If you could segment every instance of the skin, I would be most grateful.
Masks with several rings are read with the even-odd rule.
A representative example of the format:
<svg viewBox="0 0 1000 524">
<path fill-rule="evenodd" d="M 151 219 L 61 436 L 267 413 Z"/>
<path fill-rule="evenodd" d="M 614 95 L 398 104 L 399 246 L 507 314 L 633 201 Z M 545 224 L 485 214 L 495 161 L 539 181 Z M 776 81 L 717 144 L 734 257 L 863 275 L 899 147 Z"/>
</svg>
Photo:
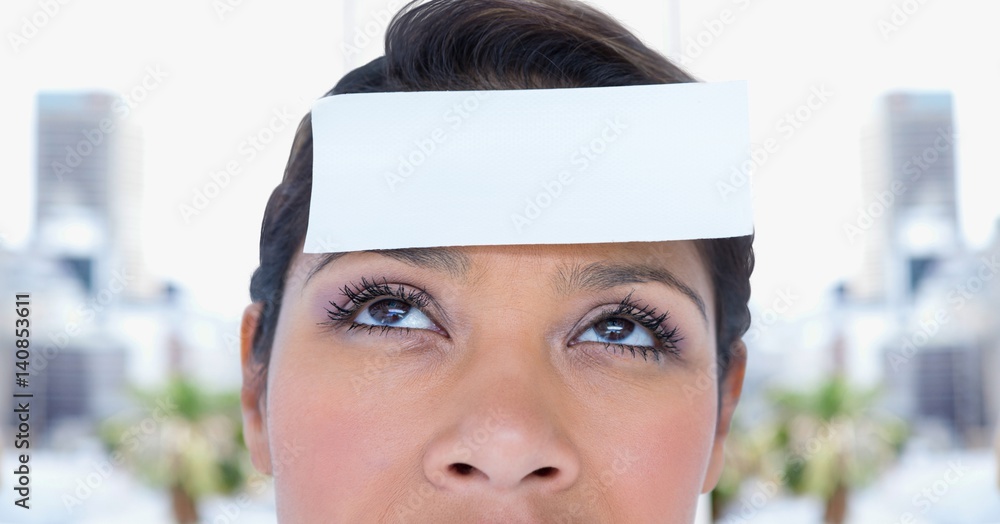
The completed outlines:
<svg viewBox="0 0 1000 524">
<path fill-rule="evenodd" d="M 313 271 L 323 255 L 299 254 L 290 268 L 265 385 L 253 379 L 259 367 L 249 352 L 261 304 L 251 304 L 244 313 L 242 334 L 244 434 L 256 469 L 273 476 L 280 522 L 693 522 L 697 496 L 714 488 L 723 466 L 724 441 L 742 385 L 746 354 L 740 342 L 720 392 L 715 364 L 716 330 L 711 278 L 692 241 L 672 242 L 526 246 L 479 246 L 402 252 L 349 252 Z M 342 290 L 364 278 L 424 292 L 433 299 L 422 309 L 412 304 L 405 317 L 414 322 L 420 310 L 432 324 L 416 322 L 417 328 L 386 331 L 329 326 L 327 310 L 352 305 Z M 663 354 L 657 359 L 604 343 L 609 331 L 590 328 L 629 294 L 636 304 L 670 314 L 662 325 L 679 330 L 678 356 Z M 639 278 L 585 279 L 580 268 L 644 266 Z M 665 271 L 703 301 L 704 312 L 688 293 L 649 276 Z M 377 318 L 376 298 L 358 308 L 370 316 L 354 316 L 355 322 Z M 640 324 L 634 323 L 630 342 L 655 341 Z"/>
</svg>

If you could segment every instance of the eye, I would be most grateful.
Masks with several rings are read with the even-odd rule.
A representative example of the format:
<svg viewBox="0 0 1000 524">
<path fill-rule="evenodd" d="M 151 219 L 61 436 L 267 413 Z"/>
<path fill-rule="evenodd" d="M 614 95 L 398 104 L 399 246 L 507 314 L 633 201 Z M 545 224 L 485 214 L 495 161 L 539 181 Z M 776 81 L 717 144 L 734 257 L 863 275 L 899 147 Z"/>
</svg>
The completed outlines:
<svg viewBox="0 0 1000 524">
<path fill-rule="evenodd" d="M 667 327 L 668 313 L 657 313 L 656 309 L 632 299 L 632 293 L 630 293 L 614 307 L 607 307 L 595 312 L 596 318 L 592 319 L 586 329 L 571 341 L 571 345 L 583 342 L 594 342 L 603 344 L 608 351 L 623 354 L 627 351 L 634 357 L 641 357 L 645 360 L 660 361 L 662 356 L 681 357 L 681 352 L 678 345 L 683 338 L 679 332 L 679 327 Z"/>
<path fill-rule="evenodd" d="M 431 330 L 446 335 L 424 311 L 431 303 L 430 297 L 423 291 L 401 284 L 389 284 L 386 279 L 372 279 L 362 278 L 360 284 L 352 283 L 343 287 L 342 292 L 349 302 L 342 307 L 333 301 L 328 302 L 331 308 L 326 308 L 328 320 L 320 324 L 344 328 L 349 331 L 359 328 L 366 328 L 368 333 L 382 335 L 396 329 L 416 329 Z"/>
<path fill-rule="evenodd" d="M 354 320 L 356 324 L 399 328 L 430 329 L 435 328 L 435 324 L 418 308 L 413 306 L 405 301 L 395 298 L 384 298 L 376 301 L 365 307 L 361 308 Z"/>
<path fill-rule="evenodd" d="M 646 328 L 627 318 L 613 317 L 597 321 L 576 340 L 583 342 L 595 342 L 628 346 L 656 347 L 656 342 L 652 333 Z"/>
</svg>

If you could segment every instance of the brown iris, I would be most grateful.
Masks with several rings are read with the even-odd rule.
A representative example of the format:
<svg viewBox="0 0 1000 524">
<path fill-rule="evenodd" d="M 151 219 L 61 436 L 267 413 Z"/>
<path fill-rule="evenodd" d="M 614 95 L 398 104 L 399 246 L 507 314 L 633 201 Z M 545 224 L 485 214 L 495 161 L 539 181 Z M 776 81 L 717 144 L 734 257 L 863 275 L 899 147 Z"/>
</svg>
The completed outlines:
<svg viewBox="0 0 1000 524">
<path fill-rule="evenodd" d="M 380 325 L 389 325 L 394 324 L 404 319 L 410 311 L 411 307 L 408 303 L 395 299 L 382 299 L 368 307 L 370 317 Z"/>
<path fill-rule="evenodd" d="M 616 342 L 627 338 L 634 330 L 635 324 L 627 319 L 619 318 L 608 318 L 594 324 L 593 328 L 598 337 L 605 340 Z"/>
</svg>

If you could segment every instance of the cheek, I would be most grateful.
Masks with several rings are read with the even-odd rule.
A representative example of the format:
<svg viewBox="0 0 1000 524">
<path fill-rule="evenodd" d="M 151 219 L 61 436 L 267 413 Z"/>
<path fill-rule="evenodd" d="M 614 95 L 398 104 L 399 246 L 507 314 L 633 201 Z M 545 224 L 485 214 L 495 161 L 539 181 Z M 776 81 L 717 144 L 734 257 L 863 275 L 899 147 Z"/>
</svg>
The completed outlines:
<svg viewBox="0 0 1000 524">
<path fill-rule="evenodd" d="M 376 405 L 358 394 L 342 376 L 332 377 L 316 367 L 289 369 L 276 364 L 276 370 L 268 401 L 268 423 L 278 511 L 284 520 L 296 521 L 348 520 L 367 501 L 380 500 L 383 505 L 392 495 L 390 491 L 371 484 L 374 478 L 383 487 L 399 483 L 403 477 L 392 469 L 407 463 L 405 459 L 406 448 L 399 445 L 400 439 L 407 439 L 406 428 L 386 426 L 386 420 L 394 420 L 390 405 Z M 282 460 L 282 447 L 294 449 L 297 456 L 284 453 L 290 460 Z"/>
<path fill-rule="evenodd" d="M 616 487 L 615 491 L 627 498 L 627 506 L 643 521 L 652 521 L 670 515 L 670 522 L 690 522 L 694 515 L 694 503 L 700 493 L 710 458 L 715 428 L 715 403 L 705 400 L 689 403 L 683 400 L 639 421 L 631 430 L 616 437 L 614 441 L 623 444 L 615 446 L 616 454 L 611 470 L 621 470 L 622 485 Z"/>
<path fill-rule="evenodd" d="M 336 502 L 355 495 L 366 467 L 365 458 L 358 453 L 364 432 L 368 430 L 363 416 L 333 403 L 328 395 L 318 395 L 304 388 L 292 387 L 277 388 L 269 402 L 269 430 L 273 469 L 279 513 L 284 517 L 293 511 L 296 519 L 306 520 L 305 515 L 318 515 L 327 512 L 337 513 Z M 291 461 L 280 461 L 281 449 L 287 446 L 293 447 L 298 455 Z M 279 463 L 275 464 L 274 455 L 277 450 Z"/>
</svg>

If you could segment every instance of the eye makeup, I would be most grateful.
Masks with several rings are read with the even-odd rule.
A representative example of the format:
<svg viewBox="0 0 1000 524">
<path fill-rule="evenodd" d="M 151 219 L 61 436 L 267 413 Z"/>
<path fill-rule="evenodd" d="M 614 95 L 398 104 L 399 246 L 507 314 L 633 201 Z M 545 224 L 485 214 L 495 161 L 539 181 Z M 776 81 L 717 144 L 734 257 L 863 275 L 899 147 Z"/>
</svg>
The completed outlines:
<svg viewBox="0 0 1000 524">
<path fill-rule="evenodd" d="M 614 353 L 623 353 L 627 351 L 635 358 L 639 353 L 644 360 L 652 359 L 658 363 L 662 357 L 668 356 L 680 359 L 681 352 L 678 344 L 683 340 L 679 327 L 668 328 L 666 324 L 669 317 L 668 312 L 658 313 L 656 308 L 646 305 L 641 305 L 632 298 L 634 292 L 631 292 L 616 305 L 605 309 L 594 319 L 588 322 L 585 330 L 575 337 L 571 345 L 587 342 L 578 340 L 583 335 L 592 330 L 596 330 L 597 326 L 610 321 L 617 321 L 614 325 L 620 329 L 627 326 L 619 321 L 634 322 L 649 332 L 653 340 L 653 345 L 624 344 L 611 341 L 590 341 L 606 345 L 605 349 Z"/>
<path fill-rule="evenodd" d="M 415 327 L 408 325 L 397 326 L 389 323 L 361 323 L 356 320 L 369 304 L 383 306 L 381 310 L 398 320 L 413 312 L 425 317 L 423 311 L 431 302 L 426 292 L 400 284 L 389 284 L 387 279 L 368 278 L 362 277 L 360 284 L 352 282 L 341 288 L 341 294 L 347 299 L 347 303 L 342 306 L 333 301 L 329 301 L 330 308 L 326 308 L 328 320 L 320 324 L 332 327 L 346 327 L 347 331 L 358 329 L 367 330 L 368 334 L 384 334 L 392 330 L 402 330 L 404 334 Z M 437 328 L 434 330 L 447 335 L 428 319 L 427 321 L 433 325 L 423 329 Z"/>
<path fill-rule="evenodd" d="M 433 301 L 425 291 L 401 284 L 390 284 L 386 278 L 362 277 L 360 283 L 351 282 L 340 289 L 340 294 L 347 299 L 344 306 L 330 300 L 326 309 L 327 320 L 319 324 L 351 331 L 360 330 L 366 334 L 379 335 L 395 334 L 405 336 L 415 329 L 435 332 L 447 337 L 447 333 L 423 313 Z M 606 351 L 618 354 L 630 353 L 634 358 L 657 362 L 666 357 L 680 358 L 679 343 L 683 340 L 679 327 L 668 327 L 669 314 L 633 299 L 634 290 L 617 303 L 597 312 L 587 321 L 585 329 L 576 334 L 568 345 L 573 346 L 589 342 L 604 345 Z M 641 344 L 623 342 L 644 336 L 650 342 Z M 579 340 L 591 331 L 599 339 Z M 603 337 L 615 340 L 598 340 Z"/>
</svg>

